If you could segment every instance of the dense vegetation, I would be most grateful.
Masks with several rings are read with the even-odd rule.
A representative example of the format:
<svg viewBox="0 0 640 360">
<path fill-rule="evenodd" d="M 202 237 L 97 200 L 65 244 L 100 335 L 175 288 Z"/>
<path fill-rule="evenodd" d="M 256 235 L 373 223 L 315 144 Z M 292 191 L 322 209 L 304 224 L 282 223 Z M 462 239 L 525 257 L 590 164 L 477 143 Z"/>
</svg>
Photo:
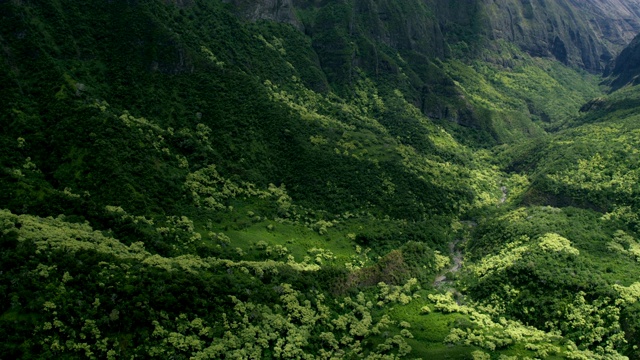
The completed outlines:
<svg viewBox="0 0 640 360">
<path fill-rule="evenodd" d="M 387 3 L 383 12 L 347 1 L 296 4 L 298 26 L 266 20 L 248 21 L 237 15 L 239 6 L 217 1 L 33 1 L 0 1 L 0 259 L 0 358 L 258 358 L 387 359 L 407 358 L 514 359 L 527 358 L 640 359 L 640 266 L 640 203 L 638 163 L 640 89 L 617 80 L 615 92 L 598 85 L 602 78 L 549 57 L 536 57 L 509 41 L 488 37 L 471 17 L 442 23 L 431 4 L 413 1 Z M 447 11 L 461 11 L 455 1 Z"/>
</svg>

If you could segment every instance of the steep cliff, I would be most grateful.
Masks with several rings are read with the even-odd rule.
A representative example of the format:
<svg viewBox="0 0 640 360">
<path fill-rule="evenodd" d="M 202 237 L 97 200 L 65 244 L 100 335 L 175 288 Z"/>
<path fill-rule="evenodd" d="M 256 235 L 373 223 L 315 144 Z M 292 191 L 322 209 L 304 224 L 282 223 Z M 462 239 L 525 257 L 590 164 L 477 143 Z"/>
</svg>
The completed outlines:
<svg viewBox="0 0 640 360">
<path fill-rule="evenodd" d="M 623 43 L 627 41 L 611 35 L 613 40 L 607 40 L 588 23 L 589 14 L 586 8 L 557 0 L 533 3 L 524 3 L 513 1 L 412 0 L 400 2 L 388 0 L 318 1 L 303 0 L 250 2 L 238 0 L 228 0 L 231 9 L 238 15 L 261 26 L 273 21 L 289 24 L 311 42 L 310 66 L 297 67 L 314 70 L 309 74 L 301 76 L 306 85 L 317 92 L 331 91 L 350 98 L 360 73 L 376 81 L 384 88 L 401 90 L 407 100 L 432 119 L 446 125 L 463 126 L 462 131 L 484 145 L 540 135 L 541 127 L 550 128 L 567 116 L 566 112 L 558 113 L 539 95 L 550 90 L 547 86 L 565 87 L 569 91 L 580 88 L 576 83 L 550 85 L 558 75 L 538 74 L 547 79 L 527 87 L 541 93 L 518 104 L 502 100 L 511 96 L 512 86 L 502 82 L 497 72 L 514 70 L 521 73 L 526 66 L 539 67 L 531 61 L 531 56 L 553 61 L 558 60 L 568 66 L 598 72 L 617 50 L 614 42 Z M 620 9 L 607 15 L 616 19 L 630 18 L 628 27 L 638 22 L 638 16 Z M 581 104 L 587 100 L 581 94 L 572 101 Z M 500 85 L 503 89 L 488 89 Z"/>
<path fill-rule="evenodd" d="M 570 0 L 577 7 L 583 7 L 591 23 L 603 36 L 609 42 L 618 46 L 626 46 L 629 42 L 640 30 L 640 2 L 636 0 L 594 0 L 584 1 Z"/>
<path fill-rule="evenodd" d="M 640 35 L 638 35 L 620 54 L 611 65 L 605 74 L 609 77 L 609 81 L 613 89 L 617 89 L 628 84 L 638 84 L 640 81 Z"/>
<path fill-rule="evenodd" d="M 441 0 L 411 1 L 399 3 L 382 0 L 361 0 L 332 2 L 303 0 L 265 0 L 251 3 L 239 0 L 227 0 L 235 5 L 238 13 L 251 20 L 266 19 L 289 23 L 308 32 L 313 32 L 315 28 L 327 25 L 323 23 L 302 19 L 297 14 L 308 13 L 307 8 L 319 9 L 330 7 L 341 9 L 338 18 L 344 16 L 351 32 L 358 27 L 373 40 L 400 50 L 409 48 L 431 57 L 447 55 L 449 47 L 475 50 L 479 53 L 496 46 L 486 46 L 495 40 L 504 40 L 514 43 L 526 52 L 536 57 L 553 57 L 568 65 L 584 68 L 592 72 L 602 72 L 608 63 L 640 30 L 640 0 L 590 0 L 586 1 L 570 0 L 505 0 L 447 1 Z M 499 62 L 500 60 L 484 54 L 485 58 Z M 442 42 L 446 38 L 447 46 Z"/>
<path fill-rule="evenodd" d="M 296 15 L 292 0 L 264 0 L 256 1 L 234 0 L 223 0 L 223 2 L 233 4 L 236 10 L 236 13 L 247 19 L 252 21 L 263 20 L 269 20 L 292 24 L 295 27 L 300 30 L 303 30 L 302 24 L 298 19 Z"/>
<path fill-rule="evenodd" d="M 617 0 L 563 1 L 528 0 L 522 1 L 504 0 L 502 1 L 484 1 L 485 18 L 493 39 L 503 39 L 514 43 L 533 56 L 553 57 L 568 65 L 581 67 L 593 72 L 601 72 L 618 51 L 630 41 L 640 29 L 639 10 L 640 2 L 634 0 L 623 3 Z"/>
</svg>

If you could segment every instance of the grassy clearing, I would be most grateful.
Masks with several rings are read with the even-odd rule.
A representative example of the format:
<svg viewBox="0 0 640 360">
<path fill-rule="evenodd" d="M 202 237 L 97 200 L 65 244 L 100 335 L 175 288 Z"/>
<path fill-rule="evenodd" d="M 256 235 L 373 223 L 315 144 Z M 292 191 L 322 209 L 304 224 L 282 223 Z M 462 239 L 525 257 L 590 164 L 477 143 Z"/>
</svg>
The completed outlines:
<svg viewBox="0 0 640 360">
<path fill-rule="evenodd" d="M 267 243 L 268 246 L 272 246 L 279 245 L 287 248 L 290 254 L 293 255 L 296 261 L 302 261 L 305 256 L 309 256 L 309 251 L 313 249 L 323 249 L 331 251 L 335 255 L 337 263 L 346 262 L 352 256 L 357 255 L 354 242 L 349 240 L 344 234 L 338 232 L 330 231 L 326 235 L 321 235 L 314 231 L 299 225 L 294 225 L 278 223 L 274 221 L 260 221 L 243 230 L 232 230 L 225 233 L 231 238 L 231 246 L 238 247 L 248 251 L 255 249 L 257 244 L 262 241 Z M 271 230 L 268 226 L 272 226 Z"/>
</svg>

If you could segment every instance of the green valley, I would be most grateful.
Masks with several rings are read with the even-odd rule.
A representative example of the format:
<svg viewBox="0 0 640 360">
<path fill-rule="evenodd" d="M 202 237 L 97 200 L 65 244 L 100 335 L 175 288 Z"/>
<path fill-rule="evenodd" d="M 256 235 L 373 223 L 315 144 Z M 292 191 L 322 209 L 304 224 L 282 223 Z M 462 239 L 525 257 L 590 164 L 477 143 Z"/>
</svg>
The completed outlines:
<svg viewBox="0 0 640 360">
<path fill-rule="evenodd" d="M 0 343 L 0 359 L 142 358 L 202 359 L 640 359 L 640 189 L 639 68 L 640 1 L 548 1 L 341 0 L 314 1 L 124 0 L 74 2 L 66 0 L 0 0 Z"/>
</svg>

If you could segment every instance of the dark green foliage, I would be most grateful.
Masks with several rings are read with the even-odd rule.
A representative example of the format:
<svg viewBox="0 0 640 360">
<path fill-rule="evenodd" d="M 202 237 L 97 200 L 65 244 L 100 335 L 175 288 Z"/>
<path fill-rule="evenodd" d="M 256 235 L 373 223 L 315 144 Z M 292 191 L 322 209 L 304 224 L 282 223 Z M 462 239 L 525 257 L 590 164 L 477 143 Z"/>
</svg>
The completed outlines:
<svg viewBox="0 0 640 360">
<path fill-rule="evenodd" d="M 77 193 L 90 193 L 83 206 L 117 205 L 135 213 L 172 213 L 182 206 L 180 187 L 187 170 L 175 161 L 176 156 L 186 157 L 192 170 L 214 163 L 224 171 L 264 186 L 270 182 L 287 184 L 295 199 L 336 212 L 370 203 L 392 216 L 419 215 L 425 212 L 446 212 L 450 197 L 457 198 L 460 194 L 443 197 L 441 188 L 408 174 L 391 178 L 403 196 L 380 200 L 380 178 L 386 174 L 404 173 L 392 159 L 374 167 L 363 161 L 336 155 L 331 147 L 320 150 L 309 146 L 309 137 L 317 132 L 288 110 L 270 101 L 260 79 L 267 79 L 288 89 L 292 76 L 296 76 L 313 89 L 329 90 L 325 74 L 331 79 L 356 79 L 356 69 L 351 64 L 335 66 L 321 56 L 332 56 L 330 51 L 321 51 L 294 29 L 285 25 L 267 24 L 245 26 L 215 3 L 197 3 L 182 9 L 147 2 L 134 4 L 116 3 L 74 4 L 63 12 L 54 6 L 5 5 L 16 18 L 27 17 L 36 21 L 47 14 L 58 20 L 28 30 L 25 38 L 18 37 L 10 40 L 16 51 L 8 60 L 25 69 L 8 72 L 19 86 L 37 92 L 38 102 L 34 104 L 21 100 L 5 108 L 4 121 L 17 122 L 3 140 L 10 143 L 19 137 L 24 138 L 28 147 L 22 151 L 36 165 L 50 185 L 31 183 L 27 197 L 41 199 L 37 205 L 20 199 L 15 206 L 7 199 L 10 208 L 15 211 L 37 207 L 40 215 L 54 215 L 64 211 L 66 205 L 48 210 L 43 204 L 57 204 L 50 196 L 32 194 L 58 191 L 68 188 Z M 400 136 L 422 153 L 434 153 L 429 136 L 433 131 L 405 114 L 392 115 L 400 105 L 392 105 L 387 112 L 378 114 L 393 136 Z M 318 22 L 327 26 L 327 36 L 345 36 L 346 19 L 332 15 L 333 6 L 320 11 Z M 149 119 L 132 132 L 129 124 L 117 120 L 128 113 L 136 119 Z M 210 129 L 206 141 L 193 133 L 200 122 Z M 18 52 L 22 43 L 26 51 L 38 51 L 48 55 L 38 56 Z M 49 32 L 60 34 L 55 43 L 45 41 Z M 348 123 L 354 120 L 350 113 L 339 114 Z M 32 67 L 38 71 L 27 78 L 23 75 Z M 18 83 L 41 77 L 32 85 Z M 77 49 L 58 49 L 76 43 Z M 398 204 L 408 205 L 400 214 Z M 193 23 L 184 19 L 193 13 Z M 410 128 L 400 124 L 415 122 Z M 409 195 L 408 188 L 418 190 Z M 342 71 L 333 76 L 329 71 Z"/>
<path fill-rule="evenodd" d="M 544 358 L 548 347 L 575 342 L 584 356 L 606 356 L 618 351 L 633 358 L 638 328 L 634 293 L 640 255 L 636 155 L 637 89 L 628 88 L 581 105 L 600 94 L 595 77 L 490 36 L 491 5 L 461 1 L 350 1 L 292 2 L 290 24 L 270 21 L 269 8 L 248 22 L 235 15 L 263 3 L 207 1 L 38 1 L 0 1 L 0 268 L 0 358 L 221 357 L 295 358 L 307 354 L 359 359 L 371 355 L 479 357 L 478 349 Z M 502 334 L 525 324 L 550 333 L 532 343 Z M 456 342 L 454 329 L 488 333 L 486 338 Z M 575 64 L 576 50 L 555 45 L 553 56 Z M 436 297 L 448 290 L 453 314 L 443 313 Z M 535 9 L 530 6 L 522 15 L 531 20 Z M 569 350 L 548 351 L 561 357 Z"/>
</svg>

